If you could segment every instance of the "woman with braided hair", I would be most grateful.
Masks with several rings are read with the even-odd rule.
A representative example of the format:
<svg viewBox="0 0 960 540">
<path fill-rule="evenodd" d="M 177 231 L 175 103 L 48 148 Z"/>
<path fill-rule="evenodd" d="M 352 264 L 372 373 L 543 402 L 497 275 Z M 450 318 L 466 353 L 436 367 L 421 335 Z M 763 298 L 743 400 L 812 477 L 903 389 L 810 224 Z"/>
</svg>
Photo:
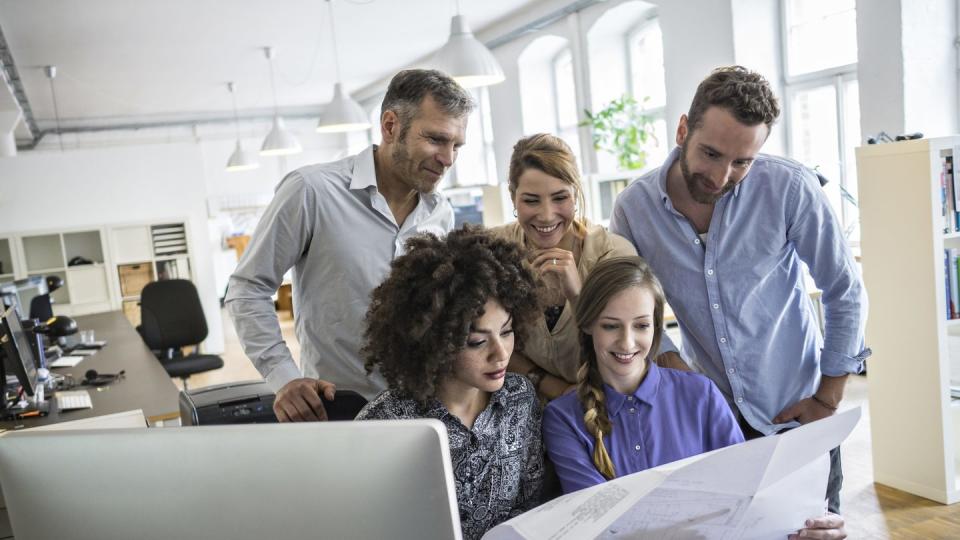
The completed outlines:
<svg viewBox="0 0 960 540">
<path fill-rule="evenodd" d="M 540 504 L 544 473 L 541 434 L 541 412 L 534 388 L 525 377 L 505 371 L 514 347 L 521 345 L 531 323 L 540 316 L 533 273 L 523 264 L 524 250 L 515 243 L 495 237 L 480 228 L 466 226 L 450 233 L 444 240 L 430 234 L 409 239 L 406 254 L 393 260 L 388 278 L 374 290 L 367 317 L 366 344 L 363 350 L 368 370 L 379 368 L 389 386 L 360 412 L 357 419 L 391 419 L 434 418 L 443 422 L 447 430 L 464 539 L 479 538 L 490 528 Z"/>
<path fill-rule="evenodd" d="M 615 478 L 744 441 L 742 432 L 721 393 L 709 379 L 700 374 L 660 367 L 649 359 L 650 351 L 657 351 L 662 334 L 664 295 L 660 283 L 641 257 L 622 257 L 601 261 L 584 282 L 576 312 L 581 344 L 577 389 L 551 402 L 544 411 L 543 430 L 547 452 L 555 467 L 565 494 Z M 846 537 L 842 516 L 828 514 L 806 520 L 805 527 L 788 538 L 842 539 Z"/>
<path fill-rule="evenodd" d="M 603 482 L 607 480 L 740 442 L 744 440 L 737 423 L 722 395 L 710 380 L 699 374 L 658 367 L 647 355 L 659 349 L 663 325 L 664 295 L 659 282 L 643 259 L 636 257 L 621 257 L 600 262 L 584 283 L 575 314 L 580 333 L 580 364 L 576 391 L 552 401 L 544 413 L 544 436 L 549 456 L 555 467 L 565 493 Z"/>
</svg>

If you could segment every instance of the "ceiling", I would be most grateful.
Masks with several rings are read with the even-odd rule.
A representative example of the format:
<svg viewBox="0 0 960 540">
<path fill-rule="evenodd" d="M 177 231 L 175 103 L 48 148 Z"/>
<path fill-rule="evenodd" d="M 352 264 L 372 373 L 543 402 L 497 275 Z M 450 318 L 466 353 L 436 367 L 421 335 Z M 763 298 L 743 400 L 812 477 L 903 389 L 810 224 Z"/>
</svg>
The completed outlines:
<svg viewBox="0 0 960 540">
<path fill-rule="evenodd" d="M 40 130 L 54 128 L 53 98 L 43 66 L 57 65 L 56 96 L 63 128 L 179 121 L 230 114 L 231 103 L 225 82 L 235 81 L 238 106 L 242 111 L 268 111 L 273 106 L 270 87 L 269 66 L 262 47 L 274 46 L 278 101 L 282 110 L 317 109 L 331 99 L 336 73 L 326 0 L 0 0 L 0 25 Z M 457 9 L 454 0 L 334 0 L 333 4 L 343 83 L 348 92 L 362 88 L 432 53 L 446 42 L 451 18 Z M 533 4 L 537 0 L 462 0 L 460 8 L 475 32 Z"/>
</svg>

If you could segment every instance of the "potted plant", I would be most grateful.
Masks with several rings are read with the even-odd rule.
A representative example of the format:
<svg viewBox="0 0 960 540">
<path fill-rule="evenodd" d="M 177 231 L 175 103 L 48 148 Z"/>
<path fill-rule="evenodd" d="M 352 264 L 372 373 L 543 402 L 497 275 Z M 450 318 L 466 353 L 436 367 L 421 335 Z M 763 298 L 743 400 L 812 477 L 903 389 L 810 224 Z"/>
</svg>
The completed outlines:
<svg viewBox="0 0 960 540">
<path fill-rule="evenodd" d="M 596 112 L 584 111 L 587 118 L 579 125 L 591 127 L 595 149 L 607 152 L 616 157 L 619 167 L 623 170 L 633 170 L 645 168 L 647 157 L 645 147 L 649 141 L 657 141 L 654 131 L 653 117 L 645 112 L 640 103 L 629 94 L 624 94 Z M 650 98 L 642 98 L 645 103 Z"/>
</svg>

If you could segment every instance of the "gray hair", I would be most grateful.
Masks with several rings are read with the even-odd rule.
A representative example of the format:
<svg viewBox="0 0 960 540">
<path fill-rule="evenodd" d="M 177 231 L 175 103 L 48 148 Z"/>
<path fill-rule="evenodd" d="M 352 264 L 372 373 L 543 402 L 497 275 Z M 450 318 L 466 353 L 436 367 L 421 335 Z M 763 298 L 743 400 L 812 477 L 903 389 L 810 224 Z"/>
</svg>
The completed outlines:
<svg viewBox="0 0 960 540">
<path fill-rule="evenodd" d="M 476 105 L 471 95 L 449 76 L 439 70 L 410 69 L 401 71 L 392 78 L 381 107 L 381 117 L 387 110 L 392 111 L 397 115 L 400 125 L 399 140 L 404 140 L 411 123 L 416 118 L 421 102 L 429 94 L 442 111 L 454 117 L 459 118 L 470 114 Z"/>
</svg>

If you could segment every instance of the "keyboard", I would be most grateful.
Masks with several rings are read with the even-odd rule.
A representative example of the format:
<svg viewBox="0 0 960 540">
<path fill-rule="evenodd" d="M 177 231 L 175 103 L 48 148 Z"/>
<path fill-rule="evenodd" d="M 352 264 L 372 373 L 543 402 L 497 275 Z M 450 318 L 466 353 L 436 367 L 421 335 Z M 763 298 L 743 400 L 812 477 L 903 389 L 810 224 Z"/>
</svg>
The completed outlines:
<svg viewBox="0 0 960 540">
<path fill-rule="evenodd" d="M 79 409 L 87 409 L 93 407 L 89 393 L 84 389 L 79 391 L 58 391 L 55 395 L 59 411 Z"/>
</svg>

